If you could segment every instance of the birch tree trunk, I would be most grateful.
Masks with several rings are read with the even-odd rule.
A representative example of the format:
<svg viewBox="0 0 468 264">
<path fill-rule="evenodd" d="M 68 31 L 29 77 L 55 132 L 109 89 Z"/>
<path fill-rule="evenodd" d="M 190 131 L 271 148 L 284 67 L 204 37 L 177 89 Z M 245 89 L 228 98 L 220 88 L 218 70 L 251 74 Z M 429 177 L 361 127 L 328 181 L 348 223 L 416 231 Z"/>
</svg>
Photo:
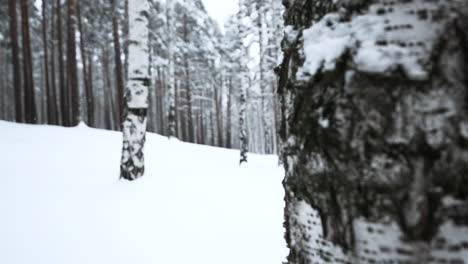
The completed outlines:
<svg viewBox="0 0 468 264">
<path fill-rule="evenodd" d="M 246 114 L 247 103 L 246 96 L 247 91 L 246 86 L 248 83 L 244 66 L 241 62 L 240 65 L 240 97 L 239 120 L 239 129 L 240 151 L 240 164 L 247 161 L 247 154 L 249 146 L 248 143 L 247 125 Z M 239 38 L 239 42 L 240 56 L 241 58 L 246 55 L 244 44 L 242 40 L 244 36 L 244 28 L 242 23 L 243 11 L 243 1 L 239 0 L 239 11 L 237 20 L 238 24 Z"/>
<path fill-rule="evenodd" d="M 328 263 L 468 263 L 468 6 L 466 1 L 425 1 L 421 0 L 371 1 L 283 0 L 286 10 L 286 33 L 283 43 L 284 59 L 280 71 L 280 88 L 283 92 L 283 159 L 286 170 L 284 184 L 286 195 L 285 222 L 287 243 L 290 249 L 289 264 Z"/>
<path fill-rule="evenodd" d="M 126 106 L 122 128 L 123 130 L 123 147 L 121 165 L 121 178 L 128 180 L 134 180 L 144 175 L 144 153 L 145 135 L 147 124 L 148 97 L 149 77 L 148 30 L 148 23 L 149 5 L 147 0 L 134 0 L 128 2 L 129 14 L 129 66 L 127 87 L 125 97 Z"/>
</svg>

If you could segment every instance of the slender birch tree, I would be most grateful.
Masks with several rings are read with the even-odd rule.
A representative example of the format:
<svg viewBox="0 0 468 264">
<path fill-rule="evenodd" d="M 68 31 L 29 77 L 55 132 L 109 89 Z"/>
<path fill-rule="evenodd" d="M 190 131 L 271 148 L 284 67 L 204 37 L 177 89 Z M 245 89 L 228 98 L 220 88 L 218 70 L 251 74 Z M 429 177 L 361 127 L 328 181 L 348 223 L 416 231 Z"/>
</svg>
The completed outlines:
<svg viewBox="0 0 468 264">
<path fill-rule="evenodd" d="M 128 2 L 129 14 L 129 46 L 128 79 L 125 97 L 126 107 L 122 126 L 123 132 L 123 147 L 121 165 L 121 178 L 132 181 L 144 175 L 144 152 L 145 136 L 147 124 L 147 113 L 148 105 L 149 69 L 148 30 L 148 23 L 149 5 L 147 0 L 133 0 Z"/>
<path fill-rule="evenodd" d="M 240 65 L 240 97 L 239 120 L 239 129 L 240 151 L 240 164 L 247 162 L 248 142 L 246 112 L 247 105 L 246 90 L 247 85 L 248 81 L 247 82 L 244 66 L 241 62 Z M 237 22 L 238 22 L 239 40 L 239 48 L 240 58 L 243 58 L 246 54 L 244 43 L 243 44 L 244 28 L 242 22 L 243 9 L 243 4 L 242 0 L 239 0 L 239 8 Z"/>
</svg>

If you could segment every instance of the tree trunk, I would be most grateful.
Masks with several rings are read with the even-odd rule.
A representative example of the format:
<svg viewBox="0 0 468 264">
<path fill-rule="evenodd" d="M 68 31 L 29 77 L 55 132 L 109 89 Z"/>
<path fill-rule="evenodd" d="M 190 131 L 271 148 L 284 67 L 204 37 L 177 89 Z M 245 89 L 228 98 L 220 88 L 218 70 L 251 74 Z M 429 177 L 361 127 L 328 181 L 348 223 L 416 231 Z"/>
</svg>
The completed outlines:
<svg viewBox="0 0 468 264">
<path fill-rule="evenodd" d="M 121 123 L 122 115 L 122 111 L 124 107 L 124 84 L 122 67 L 121 54 L 120 40 L 119 33 L 119 27 L 117 14 L 117 9 L 116 0 L 110 0 L 112 5 L 112 20 L 113 32 L 114 54 L 115 64 L 116 84 L 118 93 L 118 116 L 119 124 Z"/>
<path fill-rule="evenodd" d="M 186 84 L 185 82 L 186 92 L 187 108 L 188 114 L 187 112 L 188 124 L 188 141 L 195 144 L 195 138 L 194 131 L 195 131 L 193 119 L 192 98 L 192 93 L 190 75 L 189 55 L 186 51 L 184 54 L 184 66 L 185 76 Z M 189 35 L 187 14 L 185 12 L 184 17 L 183 38 L 186 46 L 190 45 L 189 44 L 188 33 Z M 184 0 L 185 5 L 187 0 Z"/>
<path fill-rule="evenodd" d="M 171 0 L 166 0 L 166 8 L 168 35 L 168 71 L 167 86 L 168 84 L 168 92 L 167 96 L 168 102 L 167 101 L 168 109 L 168 127 L 169 137 L 173 137 L 176 136 L 176 118 L 175 95 L 175 83 L 174 60 L 174 55 L 173 46 L 175 43 L 174 39 L 175 33 L 173 29 L 176 26 L 172 23 L 174 22 L 173 1 Z"/>
<path fill-rule="evenodd" d="M 67 24 L 67 67 L 68 73 L 67 75 L 68 89 L 71 93 L 69 98 L 71 107 L 69 123 L 70 125 L 74 126 L 78 124 L 80 120 L 80 108 L 79 110 L 80 103 L 78 81 L 77 71 L 76 48 L 75 31 L 76 33 L 76 16 L 75 11 L 76 5 L 75 0 L 67 0 L 68 21 Z"/>
<path fill-rule="evenodd" d="M 148 21 L 149 5 L 147 0 L 134 0 L 129 2 L 129 66 L 127 88 L 125 95 L 126 106 L 125 117 L 122 125 L 123 133 L 123 145 L 121 165 L 121 178 L 128 180 L 134 180 L 144 175 L 144 147 L 147 122 L 148 96 L 148 88 L 150 80 L 148 75 L 149 63 L 149 56 L 147 48 L 148 36 Z"/>
<path fill-rule="evenodd" d="M 83 82 L 85 90 L 86 103 L 87 111 L 87 122 L 90 127 L 95 126 L 94 115 L 94 100 L 92 88 L 92 80 L 90 77 L 92 73 L 88 71 L 91 63 L 91 57 L 85 49 L 85 33 L 82 21 L 81 5 L 78 1 L 77 6 L 78 28 L 80 35 L 80 48 L 81 58 L 83 66 Z"/>
<path fill-rule="evenodd" d="M 21 12 L 22 32 L 23 54 L 23 78 L 25 101 L 25 121 L 32 124 L 37 123 L 37 112 L 36 108 L 35 95 L 33 75 L 33 71 L 32 58 L 29 28 L 28 0 L 21 0 Z"/>
<path fill-rule="evenodd" d="M 247 101 L 246 97 L 247 91 L 246 85 L 247 83 L 245 70 L 244 65 L 240 63 L 239 65 L 240 91 L 240 96 L 239 119 L 239 130 L 240 152 L 240 164 L 247 161 L 247 155 L 249 148 L 247 129 L 246 111 L 247 107 Z M 237 19 L 239 35 L 239 46 L 241 57 L 246 56 L 246 49 L 242 40 L 244 37 L 244 26 L 242 25 L 243 7 L 243 1 L 239 0 L 239 10 L 237 15 Z"/>
<path fill-rule="evenodd" d="M 279 71 L 283 105 L 283 160 L 286 171 L 284 185 L 286 196 L 285 220 L 286 238 L 290 250 L 288 264 L 326 263 L 468 263 L 468 158 L 468 4 L 464 1 L 445 1 L 401 0 L 388 2 L 362 1 L 295 0 L 285 2 L 287 31 L 283 43 L 284 59 Z"/>
<path fill-rule="evenodd" d="M 59 73 L 60 100 L 60 104 L 62 123 L 63 126 L 69 126 L 68 118 L 69 114 L 68 107 L 69 106 L 68 101 L 68 95 L 65 83 L 65 70 L 64 65 L 63 42 L 62 19 L 62 14 L 61 7 L 62 5 L 60 0 L 57 0 L 56 4 L 57 20 L 58 55 Z"/>
<path fill-rule="evenodd" d="M 48 44 L 49 42 L 47 36 L 48 27 L 47 20 L 47 8 L 46 1 L 42 1 L 43 36 L 44 59 L 45 81 L 45 85 L 47 97 L 46 103 L 47 105 L 47 119 L 49 124 L 58 125 L 57 120 L 57 108 L 56 103 L 55 92 L 51 85 L 51 81 L 49 69 L 49 53 Z"/>
<path fill-rule="evenodd" d="M 214 99 L 216 110 L 217 131 L 218 138 L 217 146 L 219 147 L 223 147 L 224 145 L 223 134 L 223 130 L 222 109 L 222 85 L 219 87 L 214 87 Z M 221 92 L 217 91 L 220 90 Z"/>
<path fill-rule="evenodd" d="M 232 138 L 231 131 L 232 125 L 231 118 L 232 112 L 231 114 L 232 100 L 232 79 L 233 78 L 229 77 L 228 82 L 227 109 L 227 116 L 226 135 L 226 148 L 231 149 L 232 147 Z"/>
<path fill-rule="evenodd" d="M 17 23 L 17 17 L 16 0 L 9 0 L 9 6 L 10 28 L 10 32 L 12 55 L 13 79 L 13 84 L 15 96 L 15 118 L 16 122 L 24 122 L 24 117 L 23 112 L 24 108 L 22 94 L 22 88 L 20 67 L 19 48 L 18 38 Z"/>
<path fill-rule="evenodd" d="M 262 111 L 260 112 L 262 117 L 263 130 L 264 136 L 264 153 L 271 154 L 270 145 L 271 141 L 270 132 L 270 127 L 268 117 L 268 113 L 270 113 L 270 109 L 268 109 L 267 100 L 266 84 L 265 75 L 265 55 L 266 57 L 265 48 L 265 42 L 263 16 L 264 9 L 263 6 L 263 0 L 256 0 L 257 21 L 257 25 L 259 40 L 259 83 L 261 95 L 261 103 Z"/>
</svg>

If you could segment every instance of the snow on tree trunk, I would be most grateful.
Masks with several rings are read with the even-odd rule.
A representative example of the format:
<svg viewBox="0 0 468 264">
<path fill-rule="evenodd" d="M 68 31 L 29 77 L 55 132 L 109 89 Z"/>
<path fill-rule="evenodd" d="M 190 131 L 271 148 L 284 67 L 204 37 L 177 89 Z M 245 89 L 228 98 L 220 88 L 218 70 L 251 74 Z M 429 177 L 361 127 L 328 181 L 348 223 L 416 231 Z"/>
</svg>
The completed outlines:
<svg viewBox="0 0 468 264">
<path fill-rule="evenodd" d="M 129 11 L 129 46 L 128 79 L 125 97 L 126 105 L 122 127 L 123 131 L 123 147 L 121 165 L 121 178 L 129 180 L 134 180 L 144 175 L 144 153 L 145 135 L 147 124 L 149 74 L 148 33 L 148 20 L 147 15 L 149 10 L 149 6 L 147 0 L 131 0 L 128 5 Z"/>
<path fill-rule="evenodd" d="M 296 0 L 283 2 L 286 8 L 286 33 L 283 43 L 284 59 L 279 71 L 283 116 L 282 132 L 283 148 L 282 153 L 286 171 L 284 183 L 286 198 L 285 218 L 286 238 L 290 251 L 288 258 L 289 264 L 328 263 L 468 263 L 468 2 L 453 0 L 441 1 L 408 0 L 385 1 L 362 1 Z"/>
</svg>

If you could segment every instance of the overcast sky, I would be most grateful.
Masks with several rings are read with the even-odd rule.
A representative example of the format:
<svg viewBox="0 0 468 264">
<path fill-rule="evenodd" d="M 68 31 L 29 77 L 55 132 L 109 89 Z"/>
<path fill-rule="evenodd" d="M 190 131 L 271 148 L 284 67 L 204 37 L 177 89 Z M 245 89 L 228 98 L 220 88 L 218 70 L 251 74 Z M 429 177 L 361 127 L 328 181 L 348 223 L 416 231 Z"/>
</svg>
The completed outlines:
<svg viewBox="0 0 468 264">
<path fill-rule="evenodd" d="M 236 13 L 238 9 L 238 1 L 236 0 L 202 0 L 206 8 L 209 13 L 219 24 L 221 28 L 223 27 L 223 23 L 226 18 L 230 15 Z"/>
</svg>

